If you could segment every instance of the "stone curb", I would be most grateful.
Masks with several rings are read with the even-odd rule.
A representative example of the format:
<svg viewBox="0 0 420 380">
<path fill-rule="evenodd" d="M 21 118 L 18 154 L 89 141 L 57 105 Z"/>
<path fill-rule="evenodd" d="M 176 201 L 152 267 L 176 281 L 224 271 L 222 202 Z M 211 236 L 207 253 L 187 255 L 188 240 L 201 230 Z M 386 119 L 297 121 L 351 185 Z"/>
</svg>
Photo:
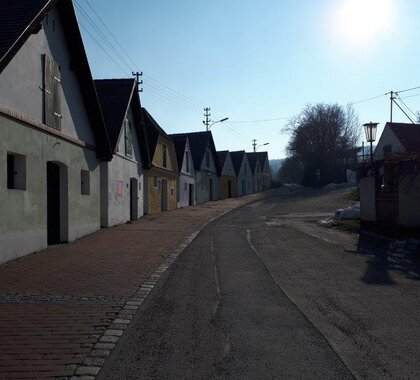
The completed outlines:
<svg viewBox="0 0 420 380">
<path fill-rule="evenodd" d="M 178 257 L 194 240 L 203 229 L 216 220 L 222 217 L 228 213 L 241 207 L 243 207 L 265 198 L 266 193 L 264 191 L 261 196 L 227 210 L 216 216 L 210 219 L 192 233 L 171 253 L 167 256 L 165 260 L 150 276 L 129 299 L 125 302 L 123 307 L 112 321 L 109 328 L 101 332 L 96 343 L 81 365 L 78 365 L 75 370 L 75 375 L 66 378 L 60 377 L 60 380 L 94 380 L 105 363 L 105 359 L 109 356 L 112 350 L 123 335 L 124 331 L 128 326 L 137 310 L 161 278 L 172 265 Z"/>
</svg>

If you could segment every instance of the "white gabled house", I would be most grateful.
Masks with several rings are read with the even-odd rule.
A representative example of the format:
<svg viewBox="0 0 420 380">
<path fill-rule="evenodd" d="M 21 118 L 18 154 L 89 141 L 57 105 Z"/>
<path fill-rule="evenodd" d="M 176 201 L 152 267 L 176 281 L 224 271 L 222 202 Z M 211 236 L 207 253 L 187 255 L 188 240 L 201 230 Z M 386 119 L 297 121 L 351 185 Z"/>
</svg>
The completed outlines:
<svg viewBox="0 0 420 380">
<path fill-rule="evenodd" d="M 144 201 L 143 196 L 144 183 L 140 142 L 145 140 L 137 82 L 135 79 L 112 79 L 94 80 L 113 154 L 112 161 L 101 163 L 101 226 L 109 227 L 137 219 L 144 215 L 143 208 Z"/>
<path fill-rule="evenodd" d="M 203 132 L 195 132 L 178 134 L 172 135 L 172 139 L 177 138 L 187 137 L 190 145 L 192 159 L 194 164 L 196 187 L 195 185 L 196 203 L 198 204 L 219 199 L 219 168 L 214 141 L 210 131 Z"/>
<path fill-rule="evenodd" d="M 54 244 L 75 240 L 100 228 L 100 160 L 110 160 L 112 155 L 99 104 L 71 0 L 51 0 L 19 1 L 5 0 L 0 2 L 0 212 L 0 264 Z"/>
<path fill-rule="evenodd" d="M 248 162 L 247 154 L 243 151 L 237 151 L 233 152 L 229 152 L 232 159 L 236 174 L 237 178 L 237 195 L 242 196 L 252 194 L 253 190 L 253 182 L 254 178 L 249 161 Z"/>
<path fill-rule="evenodd" d="M 188 137 L 174 134 L 169 136 L 172 140 L 174 144 L 179 168 L 179 178 L 177 186 L 177 197 L 178 207 L 186 207 L 195 205 L 196 201 L 195 171 L 191 153 L 191 149 Z"/>
<path fill-rule="evenodd" d="M 269 163 L 268 152 L 264 151 L 266 152 L 257 152 L 258 159 L 260 164 L 262 177 L 262 189 L 263 191 L 267 190 L 271 188 L 272 178 L 270 167 Z"/>
</svg>

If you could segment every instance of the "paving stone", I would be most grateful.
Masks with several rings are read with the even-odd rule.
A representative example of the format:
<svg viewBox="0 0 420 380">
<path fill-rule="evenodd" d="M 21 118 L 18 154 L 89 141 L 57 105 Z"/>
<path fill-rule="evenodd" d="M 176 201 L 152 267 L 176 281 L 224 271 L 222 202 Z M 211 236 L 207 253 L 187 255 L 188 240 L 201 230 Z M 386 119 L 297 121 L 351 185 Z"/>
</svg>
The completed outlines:
<svg viewBox="0 0 420 380">
<path fill-rule="evenodd" d="M 116 336 L 104 336 L 100 338 L 100 342 L 103 343 L 116 343 L 118 341 L 118 337 Z"/>
<path fill-rule="evenodd" d="M 104 365 L 105 361 L 105 359 L 96 357 L 93 358 L 91 357 L 87 358 L 83 361 L 83 363 L 84 365 L 90 367 L 96 367 L 94 366 L 100 367 Z"/>
<path fill-rule="evenodd" d="M 95 350 L 111 350 L 115 347 L 115 343 L 97 343 L 95 346 Z"/>
<path fill-rule="evenodd" d="M 80 366 L 76 371 L 76 375 L 87 375 L 96 376 L 98 373 L 100 369 L 99 367 L 87 366 Z"/>
<path fill-rule="evenodd" d="M 118 318 L 113 321 L 113 324 L 120 324 L 127 325 L 132 321 L 129 319 L 124 319 Z"/>
<path fill-rule="evenodd" d="M 91 351 L 89 355 L 95 357 L 107 357 L 110 353 L 110 351 L 109 350 L 101 349 L 95 349 Z"/>
<path fill-rule="evenodd" d="M 104 333 L 105 336 L 114 336 L 118 337 L 122 336 L 123 332 L 124 331 L 113 329 L 108 329 L 110 330 L 106 330 Z"/>
</svg>

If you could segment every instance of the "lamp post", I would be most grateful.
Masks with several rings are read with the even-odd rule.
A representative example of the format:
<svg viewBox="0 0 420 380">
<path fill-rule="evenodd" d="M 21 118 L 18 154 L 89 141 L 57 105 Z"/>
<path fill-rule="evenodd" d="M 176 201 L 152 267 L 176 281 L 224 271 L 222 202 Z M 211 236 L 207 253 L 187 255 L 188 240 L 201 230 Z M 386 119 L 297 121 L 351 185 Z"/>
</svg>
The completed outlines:
<svg viewBox="0 0 420 380">
<path fill-rule="evenodd" d="M 207 131 L 211 130 L 210 129 L 214 124 L 224 122 L 228 120 L 229 118 L 227 117 L 225 118 L 224 118 L 220 120 L 213 122 L 208 126 L 207 127 Z"/>
<path fill-rule="evenodd" d="M 363 124 L 365 131 L 366 141 L 369 142 L 370 142 L 370 147 L 371 165 L 373 162 L 373 153 L 372 142 L 376 140 L 376 136 L 377 126 L 379 123 L 374 123 L 371 122 Z"/>
<path fill-rule="evenodd" d="M 257 145 L 259 146 L 254 145 L 254 152 L 256 152 L 259 147 L 268 145 L 271 143 L 268 142 L 263 144 Z"/>
</svg>

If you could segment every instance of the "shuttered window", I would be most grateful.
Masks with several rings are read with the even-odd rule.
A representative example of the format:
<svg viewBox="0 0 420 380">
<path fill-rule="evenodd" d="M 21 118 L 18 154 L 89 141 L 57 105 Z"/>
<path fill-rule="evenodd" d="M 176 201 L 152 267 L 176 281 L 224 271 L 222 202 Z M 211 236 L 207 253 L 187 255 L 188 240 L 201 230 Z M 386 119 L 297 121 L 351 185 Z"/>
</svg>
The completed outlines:
<svg viewBox="0 0 420 380">
<path fill-rule="evenodd" d="M 129 120 L 127 119 L 125 122 L 125 153 L 126 155 L 131 157 L 133 152 L 133 139 L 132 126 Z"/>
<path fill-rule="evenodd" d="M 44 55 L 44 110 L 45 124 L 49 126 L 61 130 L 61 120 L 62 116 L 61 111 L 61 80 L 60 67 L 56 62 L 46 55 Z"/>
</svg>

